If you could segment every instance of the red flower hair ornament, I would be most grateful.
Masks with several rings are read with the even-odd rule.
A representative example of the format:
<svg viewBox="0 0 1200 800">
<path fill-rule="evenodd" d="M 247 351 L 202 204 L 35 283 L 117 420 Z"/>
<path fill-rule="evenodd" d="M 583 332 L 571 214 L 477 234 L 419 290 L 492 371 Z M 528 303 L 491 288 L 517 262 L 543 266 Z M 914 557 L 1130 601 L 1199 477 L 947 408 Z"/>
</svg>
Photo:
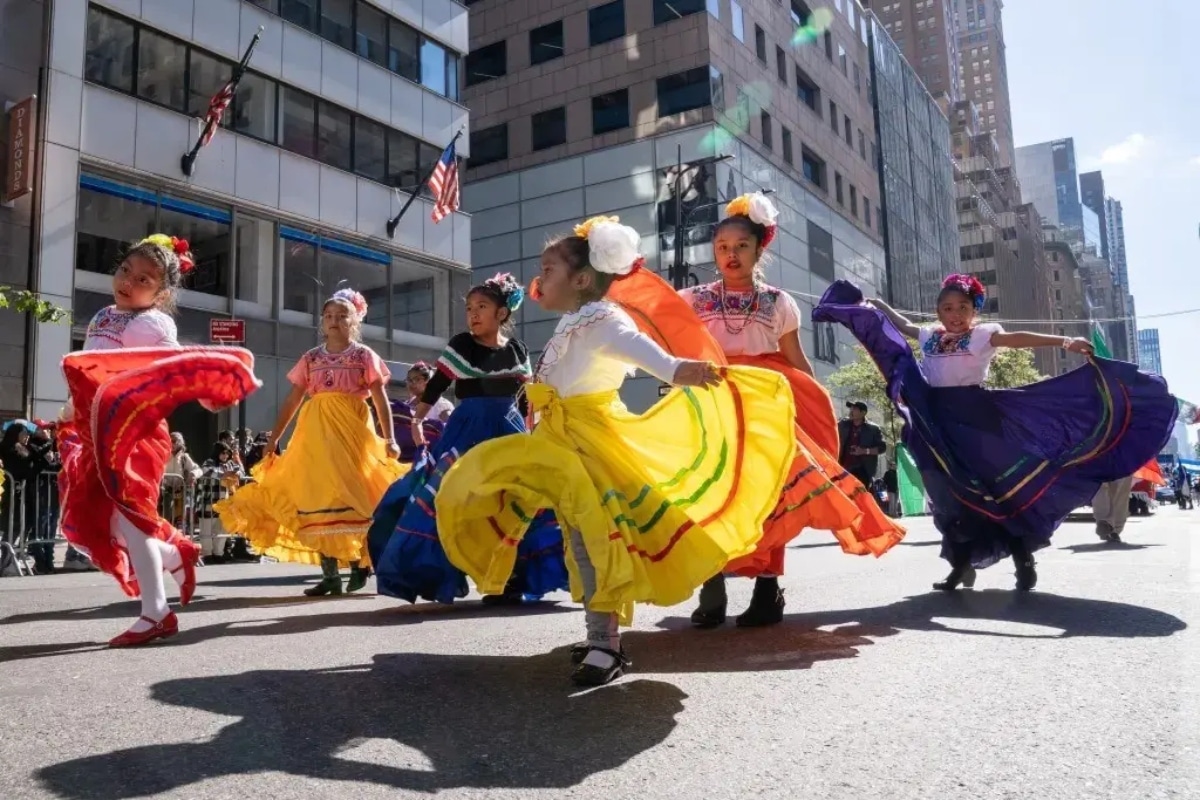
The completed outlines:
<svg viewBox="0 0 1200 800">
<path fill-rule="evenodd" d="M 346 306 L 350 309 L 356 320 L 360 322 L 365 318 L 368 308 L 368 303 L 363 295 L 357 291 L 349 288 L 336 290 L 327 302 L 337 302 Z"/>
<path fill-rule="evenodd" d="M 186 275 L 194 269 L 195 263 L 193 255 L 187 240 L 164 234 L 153 234 L 140 241 L 137 245 L 148 244 L 155 245 L 175 254 L 178 260 L 181 274 Z"/>
<path fill-rule="evenodd" d="M 969 274 L 955 273 L 944 279 L 942 286 L 943 290 L 952 289 L 962 292 L 971 300 L 976 311 L 981 311 L 985 305 L 986 295 L 986 287 L 973 275 Z"/>
</svg>

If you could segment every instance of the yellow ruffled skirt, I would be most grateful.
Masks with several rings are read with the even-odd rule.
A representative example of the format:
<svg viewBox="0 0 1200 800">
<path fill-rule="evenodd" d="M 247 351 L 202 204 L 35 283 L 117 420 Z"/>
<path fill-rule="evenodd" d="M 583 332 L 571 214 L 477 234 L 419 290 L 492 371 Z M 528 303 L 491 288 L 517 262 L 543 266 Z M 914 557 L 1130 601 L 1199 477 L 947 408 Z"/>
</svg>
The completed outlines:
<svg viewBox="0 0 1200 800">
<path fill-rule="evenodd" d="M 529 384 L 526 395 L 541 419 L 532 434 L 509 435 L 480 444 L 464 454 L 445 476 L 436 500 L 440 539 L 451 562 L 471 576 L 483 594 L 500 594 L 513 569 L 518 545 L 535 510 L 552 508 L 564 532 L 579 530 L 596 574 L 596 591 L 589 604 L 592 610 L 617 613 L 623 624 L 631 624 L 634 602 L 671 606 L 687 600 L 698 586 L 721 570 L 729 560 L 751 553 L 779 496 L 795 451 L 793 394 L 785 378 L 776 373 L 754 368 L 723 368 L 724 382 L 711 389 L 676 389 L 642 416 L 629 413 L 615 392 L 563 398 L 545 384 Z M 570 546 L 566 550 L 572 595 L 579 601 L 584 592 Z"/>
<path fill-rule="evenodd" d="M 253 480 L 214 507 L 227 531 L 245 536 L 260 553 L 281 561 L 318 565 L 322 555 L 347 563 L 368 561 L 366 535 L 373 512 L 389 486 L 407 472 L 408 467 L 389 457 L 385 442 L 376 435 L 366 402 L 349 394 L 323 393 L 310 398 L 301 409 L 289 446 L 280 457 L 270 456 L 252 470 Z"/>
</svg>

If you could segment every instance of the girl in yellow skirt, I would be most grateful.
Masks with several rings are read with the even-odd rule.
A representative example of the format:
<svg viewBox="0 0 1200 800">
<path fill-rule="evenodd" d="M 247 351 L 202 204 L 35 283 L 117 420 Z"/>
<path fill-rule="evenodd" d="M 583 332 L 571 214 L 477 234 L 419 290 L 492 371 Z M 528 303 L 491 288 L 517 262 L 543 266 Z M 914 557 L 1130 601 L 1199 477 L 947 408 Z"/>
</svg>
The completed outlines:
<svg viewBox="0 0 1200 800">
<path fill-rule="evenodd" d="M 408 469 L 399 463 L 390 405 L 383 389 L 391 374 L 380 357 L 360 341 L 360 329 L 367 310 L 366 300 L 356 291 L 345 289 L 337 291 L 323 306 L 322 330 L 326 343 L 307 352 L 287 375 L 293 386 L 280 411 L 264 452 L 274 454 L 280 437 L 300 408 L 299 420 L 289 446 L 281 457 L 270 455 L 251 471 L 253 481 L 214 506 L 228 532 L 245 535 L 260 552 L 282 561 L 322 565 L 323 580 L 305 591 L 307 596 L 341 595 L 343 590 L 339 568 L 345 562 L 352 568 L 347 592 L 363 588 L 371 570 L 362 564 L 366 557 L 365 538 L 373 512 L 389 486 Z M 370 396 L 382 436 L 376 436 L 365 400 Z"/>
<path fill-rule="evenodd" d="M 711 363 L 673 358 L 639 330 L 625 312 L 603 298 L 613 282 L 640 268 L 637 233 L 614 218 L 595 218 L 545 248 L 533 296 L 546 309 L 564 313 L 525 393 L 538 421 L 533 433 L 501 437 L 473 447 L 447 472 L 435 503 L 442 543 L 451 561 L 472 577 L 483 594 L 501 593 L 513 569 L 518 545 L 536 511 L 550 508 L 555 514 L 569 543 L 566 554 L 572 594 L 585 605 L 587 642 L 572 648 L 575 683 L 600 686 L 620 676 L 630 664 L 619 643 L 618 624 L 630 624 L 635 601 L 667 606 L 681 603 L 731 559 L 751 553 L 779 494 L 795 451 L 793 397 L 784 377 L 764 370 L 736 367 L 717 370 Z M 631 414 L 620 401 L 617 390 L 636 367 L 678 388 L 643 415 Z"/>
</svg>

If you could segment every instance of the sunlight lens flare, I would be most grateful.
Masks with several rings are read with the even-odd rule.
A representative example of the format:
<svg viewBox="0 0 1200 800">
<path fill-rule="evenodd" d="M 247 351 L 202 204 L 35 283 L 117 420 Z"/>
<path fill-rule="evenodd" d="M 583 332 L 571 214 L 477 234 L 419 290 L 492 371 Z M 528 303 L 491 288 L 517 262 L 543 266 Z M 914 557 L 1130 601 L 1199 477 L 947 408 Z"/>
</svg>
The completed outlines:
<svg viewBox="0 0 1200 800">
<path fill-rule="evenodd" d="M 797 29 L 792 37 L 792 46 L 797 47 L 815 43 L 831 25 L 834 18 L 833 11 L 827 7 L 823 7 L 814 10 L 809 17 L 806 24 Z"/>
<path fill-rule="evenodd" d="M 767 81 L 750 82 L 739 89 L 737 102 L 726 111 L 720 112 L 717 116 L 718 127 L 710 132 L 701 140 L 700 149 L 707 156 L 716 156 L 726 152 L 726 148 L 740 136 L 749 133 L 752 117 L 771 105 L 773 86 Z"/>
</svg>

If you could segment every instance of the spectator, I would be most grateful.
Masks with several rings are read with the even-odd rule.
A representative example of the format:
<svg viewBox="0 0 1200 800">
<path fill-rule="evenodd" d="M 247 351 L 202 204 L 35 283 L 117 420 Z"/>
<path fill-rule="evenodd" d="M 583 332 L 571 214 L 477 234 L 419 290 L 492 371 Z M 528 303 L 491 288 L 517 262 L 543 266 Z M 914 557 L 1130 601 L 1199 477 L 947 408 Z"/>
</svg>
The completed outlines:
<svg viewBox="0 0 1200 800">
<path fill-rule="evenodd" d="M 227 445 L 218 442 L 215 449 L 214 458 L 204 464 L 203 480 L 199 482 L 196 501 L 199 520 L 199 538 L 202 556 L 206 563 L 223 563 L 226 559 L 226 547 L 230 537 L 224 528 L 218 516 L 213 510 L 213 504 L 228 497 L 240 484 L 245 475 L 241 465 L 236 458 L 235 451 Z"/>
<path fill-rule="evenodd" d="M 19 420 L 9 423 L 0 440 L 0 459 L 7 474 L 5 482 L 1 519 L 6 523 L 12 521 L 11 530 L 15 544 L 23 539 L 35 538 L 39 513 L 36 488 L 36 477 L 47 469 L 47 462 L 31 445 L 31 432 L 24 421 Z M 54 570 L 53 544 L 31 545 L 28 552 L 34 557 L 35 571 L 39 574 L 52 574 Z"/>
<path fill-rule="evenodd" d="M 181 433 L 175 431 L 171 434 L 172 446 L 172 454 L 168 460 L 162 482 L 163 497 L 159 500 L 162 515 L 180 528 L 187 528 L 185 514 L 187 507 L 187 491 L 202 474 L 202 470 L 187 451 L 186 444 Z M 191 534 L 190 530 L 184 530 L 185 534 Z"/>
<path fill-rule="evenodd" d="M 878 458 L 887 450 L 881 429 L 876 425 L 867 421 L 868 405 L 861 401 L 848 402 L 849 417 L 839 421 L 838 427 L 841 449 L 839 456 L 839 462 L 847 471 L 869 489 L 872 485 L 878 469 Z"/>
<path fill-rule="evenodd" d="M 900 502 L 898 482 L 898 476 L 895 459 L 889 459 L 882 479 L 888 496 L 887 512 L 888 516 L 899 519 L 902 515 L 902 510 Z"/>
</svg>

